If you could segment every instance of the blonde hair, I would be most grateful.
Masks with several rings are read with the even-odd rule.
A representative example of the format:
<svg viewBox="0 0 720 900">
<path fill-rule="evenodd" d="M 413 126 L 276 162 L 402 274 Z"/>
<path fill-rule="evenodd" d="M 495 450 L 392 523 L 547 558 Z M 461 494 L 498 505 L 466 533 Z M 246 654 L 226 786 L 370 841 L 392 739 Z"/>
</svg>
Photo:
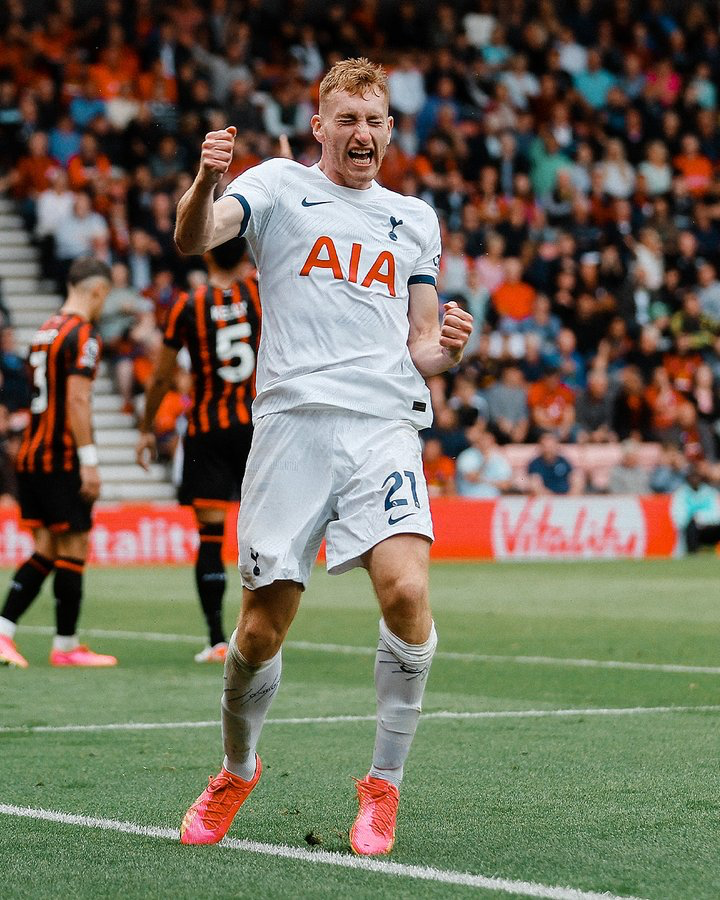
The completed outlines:
<svg viewBox="0 0 720 900">
<path fill-rule="evenodd" d="M 387 74 L 381 65 L 372 63 L 367 58 L 361 57 L 342 60 L 338 62 L 329 70 L 320 83 L 319 94 L 321 104 L 327 99 L 330 94 L 337 91 L 346 92 L 352 95 L 362 94 L 369 89 L 383 94 L 385 98 L 389 103 L 389 91 Z"/>
</svg>

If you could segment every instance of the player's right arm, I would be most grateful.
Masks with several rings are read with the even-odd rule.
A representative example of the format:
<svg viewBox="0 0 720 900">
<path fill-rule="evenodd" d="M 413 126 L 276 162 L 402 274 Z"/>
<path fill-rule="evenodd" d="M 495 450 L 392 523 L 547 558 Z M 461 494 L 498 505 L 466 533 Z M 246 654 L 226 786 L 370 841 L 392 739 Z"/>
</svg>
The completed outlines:
<svg viewBox="0 0 720 900">
<path fill-rule="evenodd" d="M 233 198 L 222 198 L 214 203 L 214 193 L 217 184 L 226 173 L 231 163 L 236 129 L 230 125 L 227 129 L 208 133 L 202 146 L 199 171 L 192 185 L 178 203 L 175 233 L 175 242 L 181 252 L 188 255 L 200 255 L 238 235 L 243 225 L 245 209 Z"/>
<path fill-rule="evenodd" d="M 173 385 L 178 349 L 164 344 L 157 365 L 147 385 L 145 399 L 145 407 L 140 428 L 140 433 L 136 446 L 136 461 L 144 470 L 148 472 L 151 457 L 155 454 L 156 442 L 153 427 L 154 420 L 163 398 Z"/>
</svg>

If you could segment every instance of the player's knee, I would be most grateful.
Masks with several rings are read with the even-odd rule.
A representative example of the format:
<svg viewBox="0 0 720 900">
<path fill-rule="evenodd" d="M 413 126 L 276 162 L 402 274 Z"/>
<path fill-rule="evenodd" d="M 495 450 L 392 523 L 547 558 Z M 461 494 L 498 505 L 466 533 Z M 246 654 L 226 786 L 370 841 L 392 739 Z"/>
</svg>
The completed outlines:
<svg viewBox="0 0 720 900">
<path fill-rule="evenodd" d="M 249 663 L 257 665 L 273 657 L 280 649 L 285 633 L 268 617 L 259 610 L 254 610 L 244 614 L 238 624 L 236 639 L 238 648 L 244 657 Z"/>
<path fill-rule="evenodd" d="M 383 616 L 393 630 L 398 623 L 412 622 L 419 618 L 429 617 L 427 580 L 423 575 L 410 572 L 401 572 L 387 579 L 379 591 Z"/>
</svg>

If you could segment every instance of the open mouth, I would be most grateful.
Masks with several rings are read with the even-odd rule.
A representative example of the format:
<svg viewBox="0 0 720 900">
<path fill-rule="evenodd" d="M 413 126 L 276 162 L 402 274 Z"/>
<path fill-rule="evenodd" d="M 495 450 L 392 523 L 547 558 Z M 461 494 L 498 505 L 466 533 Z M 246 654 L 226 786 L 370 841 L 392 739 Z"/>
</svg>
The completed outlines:
<svg viewBox="0 0 720 900">
<path fill-rule="evenodd" d="M 348 155 L 354 164 L 360 166 L 369 166 L 372 162 L 374 155 L 374 151 L 370 148 L 365 149 L 351 149 L 348 151 Z"/>
</svg>

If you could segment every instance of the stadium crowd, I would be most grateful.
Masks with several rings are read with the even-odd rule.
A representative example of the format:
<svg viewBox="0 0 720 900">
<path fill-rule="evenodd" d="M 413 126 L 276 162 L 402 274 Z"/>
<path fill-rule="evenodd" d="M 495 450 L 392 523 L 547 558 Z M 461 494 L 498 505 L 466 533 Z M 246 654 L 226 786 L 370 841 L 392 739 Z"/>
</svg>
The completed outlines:
<svg viewBox="0 0 720 900">
<path fill-rule="evenodd" d="M 173 241 L 175 206 L 194 176 L 200 143 L 207 131 L 233 123 L 239 132 L 228 180 L 281 149 L 280 137 L 286 134 L 295 160 L 312 165 L 320 155 L 309 125 L 322 73 L 338 58 L 363 55 L 386 64 L 395 132 L 379 177 L 386 187 L 427 200 L 440 216 L 444 241 L 438 294 L 471 310 L 477 324 L 461 367 L 430 382 L 436 423 L 424 437 L 430 492 L 492 497 L 505 490 L 550 493 L 670 491 L 684 484 L 687 468 L 709 483 L 720 483 L 720 135 L 717 86 L 720 79 L 720 22 L 716 3 L 618 0 L 518 0 L 313 2 L 309 0 L 216 0 L 203 6 L 193 0 L 60 0 L 50 5 L 32 0 L 7 0 L 0 11 L 0 190 L 10 191 L 36 239 L 46 277 L 62 281 L 73 258 L 90 253 L 112 264 L 115 284 L 101 328 L 128 408 L 149 371 L 165 316 L 179 291 L 204 278 L 202 260 L 179 256 Z M 160 417 L 163 444 L 171 454 L 186 380 L 181 376 Z M 514 450 L 534 444 L 530 457 Z"/>
</svg>

